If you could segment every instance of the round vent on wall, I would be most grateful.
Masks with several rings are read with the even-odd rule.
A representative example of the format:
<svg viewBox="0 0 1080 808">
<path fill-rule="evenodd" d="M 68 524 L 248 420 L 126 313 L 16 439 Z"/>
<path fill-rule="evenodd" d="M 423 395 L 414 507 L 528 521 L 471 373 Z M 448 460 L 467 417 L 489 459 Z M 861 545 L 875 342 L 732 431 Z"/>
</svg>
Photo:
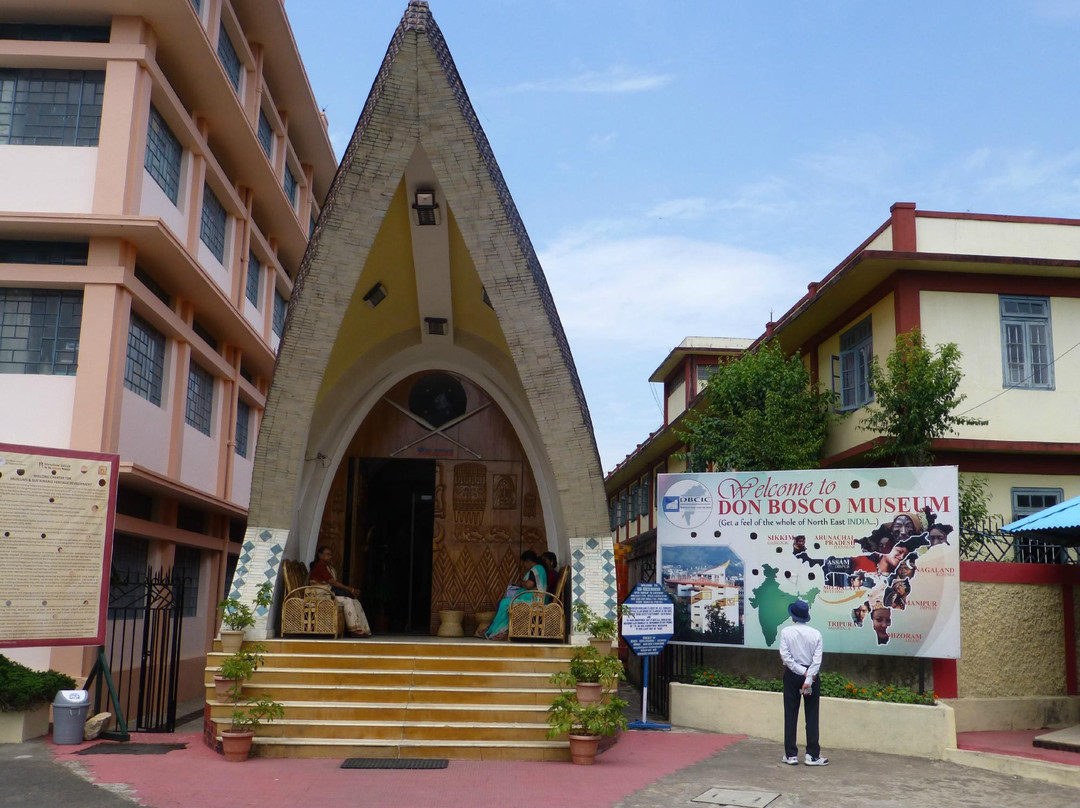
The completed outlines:
<svg viewBox="0 0 1080 808">
<path fill-rule="evenodd" d="M 444 373 L 433 373 L 424 376 L 414 383 L 410 391 L 408 402 L 410 411 L 434 427 L 438 427 L 464 414 L 467 406 L 467 394 L 460 381 L 454 376 Z"/>
</svg>

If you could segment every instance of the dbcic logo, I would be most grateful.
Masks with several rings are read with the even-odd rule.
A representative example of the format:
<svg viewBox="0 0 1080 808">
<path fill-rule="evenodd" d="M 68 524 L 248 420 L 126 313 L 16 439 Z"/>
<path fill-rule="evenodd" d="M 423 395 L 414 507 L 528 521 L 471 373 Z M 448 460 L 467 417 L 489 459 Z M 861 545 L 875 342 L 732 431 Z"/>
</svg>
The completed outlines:
<svg viewBox="0 0 1080 808">
<path fill-rule="evenodd" d="M 683 479 L 672 484 L 662 496 L 662 511 L 671 524 L 682 529 L 692 529 L 698 527 L 707 521 L 713 511 L 713 498 L 705 485 L 693 479 Z"/>
</svg>

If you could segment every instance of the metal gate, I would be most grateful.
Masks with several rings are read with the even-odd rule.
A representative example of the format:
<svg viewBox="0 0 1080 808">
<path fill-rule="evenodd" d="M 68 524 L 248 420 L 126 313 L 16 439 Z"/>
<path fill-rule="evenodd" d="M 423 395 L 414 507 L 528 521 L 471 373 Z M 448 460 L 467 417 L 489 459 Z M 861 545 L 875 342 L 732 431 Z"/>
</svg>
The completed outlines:
<svg viewBox="0 0 1080 808">
<path fill-rule="evenodd" d="M 171 732 L 175 730 L 185 585 L 185 579 L 173 576 L 173 570 L 147 570 L 129 578 L 112 580 L 110 586 L 108 656 L 111 671 L 125 716 L 136 718 L 131 730 L 147 732 Z"/>
</svg>

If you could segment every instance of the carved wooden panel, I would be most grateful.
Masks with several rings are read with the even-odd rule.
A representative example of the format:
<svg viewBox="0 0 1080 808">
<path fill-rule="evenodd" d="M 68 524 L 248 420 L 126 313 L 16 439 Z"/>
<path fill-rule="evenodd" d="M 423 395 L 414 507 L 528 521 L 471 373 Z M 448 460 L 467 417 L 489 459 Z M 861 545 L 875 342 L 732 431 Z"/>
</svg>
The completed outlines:
<svg viewBox="0 0 1080 808">
<path fill-rule="evenodd" d="M 493 474 L 492 508 L 498 510 L 511 510 L 517 508 L 517 476 L 512 474 Z"/>
</svg>

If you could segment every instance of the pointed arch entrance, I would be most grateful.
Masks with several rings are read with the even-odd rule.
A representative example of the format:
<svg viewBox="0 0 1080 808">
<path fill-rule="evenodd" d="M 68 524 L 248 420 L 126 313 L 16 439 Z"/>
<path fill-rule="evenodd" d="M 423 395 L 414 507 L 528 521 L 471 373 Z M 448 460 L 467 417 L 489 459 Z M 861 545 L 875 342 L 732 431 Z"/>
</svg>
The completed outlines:
<svg viewBox="0 0 1080 808">
<path fill-rule="evenodd" d="M 440 609 L 462 609 L 469 615 L 494 609 L 508 582 L 518 575 L 518 556 L 524 548 L 539 553 L 549 549 L 543 503 L 535 472 L 513 425 L 496 400 L 478 383 L 462 375 L 441 369 L 415 372 L 393 385 L 372 405 L 349 439 L 330 482 L 313 546 L 329 545 L 340 560 L 349 583 L 362 589 L 361 599 L 376 631 L 399 633 L 435 633 Z"/>
</svg>

